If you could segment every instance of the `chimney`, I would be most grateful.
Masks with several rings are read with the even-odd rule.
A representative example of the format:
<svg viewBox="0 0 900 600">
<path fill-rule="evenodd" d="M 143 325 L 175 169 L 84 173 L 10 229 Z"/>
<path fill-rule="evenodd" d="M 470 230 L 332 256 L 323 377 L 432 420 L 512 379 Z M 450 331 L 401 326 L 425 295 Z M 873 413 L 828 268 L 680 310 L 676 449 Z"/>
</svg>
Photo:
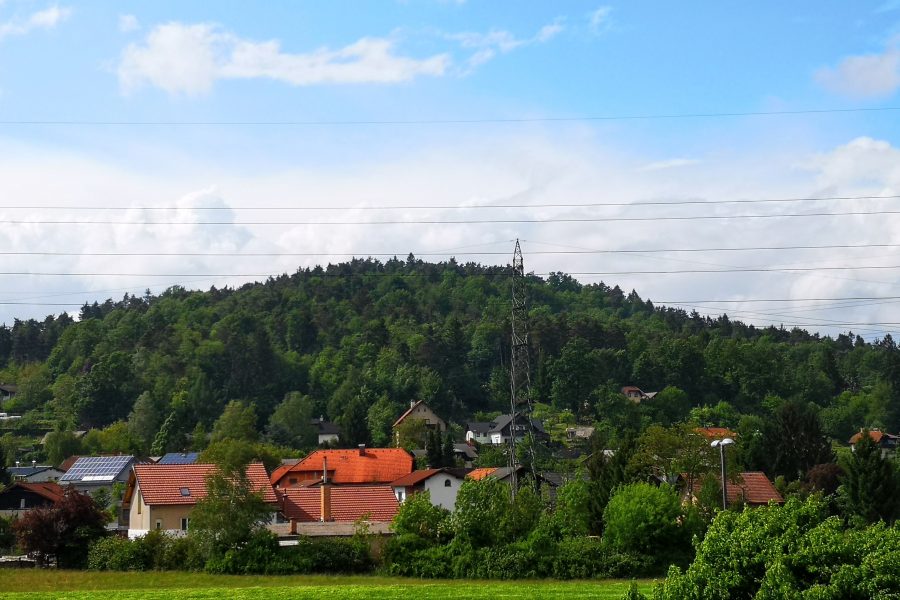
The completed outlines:
<svg viewBox="0 0 900 600">
<path fill-rule="evenodd" d="M 417 401 L 413 399 L 414 400 L 410 400 L 410 408 L 413 408 L 417 403 Z"/>
<path fill-rule="evenodd" d="M 358 447 L 359 452 L 359 456 L 365 456 L 366 446 L 365 444 L 359 444 Z"/>
<path fill-rule="evenodd" d="M 36 468 L 36 462 L 37 462 L 36 460 L 32 460 L 32 468 Z"/>
<path fill-rule="evenodd" d="M 320 518 L 321 522 L 328 522 L 332 520 L 331 511 L 331 485 L 324 482 L 320 489 L 320 505 L 321 511 Z"/>
<path fill-rule="evenodd" d="M 18 461 L 15 461 L 15 464 L 16 468 L 20 467 L 20 461 L 16 460 Z"/>
</svg>

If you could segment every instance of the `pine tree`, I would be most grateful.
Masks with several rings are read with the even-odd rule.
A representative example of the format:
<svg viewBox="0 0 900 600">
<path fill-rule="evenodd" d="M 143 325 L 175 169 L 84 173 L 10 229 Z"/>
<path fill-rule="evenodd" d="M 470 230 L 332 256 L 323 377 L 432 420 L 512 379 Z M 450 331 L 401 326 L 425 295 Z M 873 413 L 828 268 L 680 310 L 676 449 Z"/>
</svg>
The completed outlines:
<svg viewBox="0 0 900 600">
<path fill-rule="evenodd" d="M 846 473 L 842 480 L 842 501 L 845 511 L 850 515 L 859 517 L 870 523 L 882 520 L 890 523 L 898 516 L 898 506 L 897 493 L 900 489 L 896 471 L 891 461 L 883 457 L 880 448 L 871 437 L 868 431 L 864 430 L 855 446 L 853 454 L 845 466 Z"/>
<path fill-rule="evenodd" d="M 456 465 L 453 437 L 449 430 L 444 437 L 441 449 L 441 466 L 446 467 L 452 467 Z"/>
</svg>

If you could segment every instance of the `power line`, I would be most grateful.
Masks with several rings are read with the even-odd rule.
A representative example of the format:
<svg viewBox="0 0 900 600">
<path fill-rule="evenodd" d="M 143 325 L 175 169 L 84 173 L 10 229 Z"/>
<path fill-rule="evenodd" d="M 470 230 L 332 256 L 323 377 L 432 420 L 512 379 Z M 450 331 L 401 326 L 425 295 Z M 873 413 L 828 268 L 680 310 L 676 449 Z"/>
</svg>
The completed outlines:
<svg viewBox="0 0 900 600">
<path fill-rule="evenodd" d="M 900 296 L 850 296 L 846 297 L 820 298 L 768 298 L 746 299 L 717 299 L 695 300 L 654 300 L 654 304 L 672 304 L 699 305 L 705 303 L 776 303 L 809 302 L 817 301 L 828 302 L 862 300 L 900 300 Z"/>
<path fill-rule="evenodd" d="M 864 107 L 786 110 L 676 113 L 617 115 L 597 115 L 546 117 L 432 119 L 382 119 L 360 120 L 224 120 L 193 121 L 109 120 L 11 119 L 0 120 L 0 126 L 115 126 L 158 127 L 246 127 L 250 126 L 275 127 L 342 126 L 399 126 L 509 124 L 578 122 L 652 120 L 777 116 L 892 112 L 900 111 L 900 107 Z"/>
<path fill-rule="evenodd" d="M 745 219 L 800 218 L 821 217 L 892 215 L 900 214 L 900 211 L 852 211 L 846 212 L 789 213 L 781 214 L 719 215 L 660 216 L 644 217 L 601 217 L 521 219 L 414 220 L 344 221 L 172 221 L 70 220 L 20 220 L 0 219 L 0 223 L 14 225 L 122 225 L 167 226 L 189 225 L 198 226 L 370 226 L 387 225 L 461 225 L 484 224 L 525 224 L 548 223 L 609 222 L 646 222 Z"/>
<path fill-rule="evenodd" d="M 331 256 L 354 257 L 404 257 L 412 253 L 415 257 L 436 256 L 508 256 L 509 252 L 493 251 L 467 252 L 457 252 L 452 250 L 419 252 L 413 251 L 389 252 L 368 252 L 364 251 L 350 252 L 167 252 L 113 252 L 55 251 L 0 251 L 0 256 L 101 256 L 202 257 L 326 257 Z M 773 251 L 843 249 L 900 248 L 900 244 L 884 243 L 866 243 L 862 244 L 795 245 L 781 246 L 714 247 L 700 248 L 658 248 L 636 249 L 597 249 L 529 251 L 528 255 L 582 255 L 605 254 L 695 253 L 714 252 Z"/>
<path fill-rule="evenodd" d="M 60 205 L 16 205 L 0 206 L 0 210 L 57 210 L 90 211 L 136 210 L 145 211 L 182 211 L 186 210 L 211 212 L 216 211 L 376 211 L 399 210 L 465 210 L 551 208 L 584 208 L 607 207 L 707 205 L 736 204 L 818 202 L 852 200 L 874 200 L 899 199 L 900 195 L 862 195 L 850 196 L 738 199 L 712 200 L 682 200 L 660 201 L 561 203 L 504 204 L 483 205 L 438 205 L 434 206 L 420 205 L 348 206 L 204 206 L 193 207 L 173 206 L 131 206 L 85 205 L 72 206 Z"/>
</svg>

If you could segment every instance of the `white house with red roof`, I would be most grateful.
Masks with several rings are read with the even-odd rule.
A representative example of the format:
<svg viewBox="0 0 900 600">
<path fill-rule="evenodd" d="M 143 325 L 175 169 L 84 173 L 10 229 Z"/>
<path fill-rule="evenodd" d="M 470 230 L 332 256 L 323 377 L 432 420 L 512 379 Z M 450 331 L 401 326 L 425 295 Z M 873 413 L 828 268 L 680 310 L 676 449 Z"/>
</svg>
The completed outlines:
<svg viewBox="0 0 900 600">
<path fill-rule="evenodd" d="M 453 511 L 455 507 L 456 498 L 460 487 L 465 480 L 467 474 L 472 470 L 465 468 L 438 468 L 432 469 L 417 470 L 392 482 L 391 486 L 397 499 L 401 503 L 413 494 L 428 491 L 430 495 L 431 504 Z"/>
<path fill-rule="evenodd" d="M 123 515 L 127 514 L 128 537 L 132 538 L 144 535 L 151 530 L 158 530 L 181 535 L 189 529 L 191 512 L 198 501 L 207 496 L 206 478 L 218 468 L 214 464 L 138 464 L 133 466 L 132 472 L 127 484 L 122 507 Z M 273 515 L 279 508 L 279 503 L 264 467 L 260 462 L 248 465 L 246 473 L 254 489 L 262 494 L 264 500 L 272 506 Z"/>
</svg>

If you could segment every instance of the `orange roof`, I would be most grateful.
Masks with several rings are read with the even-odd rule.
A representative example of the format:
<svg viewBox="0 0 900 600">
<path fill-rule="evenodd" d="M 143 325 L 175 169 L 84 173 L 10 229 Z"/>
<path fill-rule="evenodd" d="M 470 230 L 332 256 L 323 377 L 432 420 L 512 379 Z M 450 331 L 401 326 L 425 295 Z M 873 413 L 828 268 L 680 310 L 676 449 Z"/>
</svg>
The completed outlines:
<svg viewBox="0 0 900 600">
<path fill-rule="evenodd" d="M 886 434 L 878 429 L 869 430 L 869 437 L 877 444 L 881 442 L 882 438 L 886 435 L 890 436 L 892 434 Z M 862 431 L 855 433 L 850 439 L 849 442 L 851 444 L 855 444 L 861 440 L 862 436 Z"/>
<path fill-rule="evenodd" d="M 481 480 L 489 476 L 495 472 L 498 468 L 477 468 L 470 472 L 467 476 L 468 479 L 477 480 Z"/>
<path fill-rule="evenodd" d="M 414 486 L 421 482 L 442 471 L 442 469 L 434 468 L 433 469 L 417 470 L 396 480 L 390 484 L 393 487 L 409 487 Z"/>
<path fill-rule="evenodd" d="M 48 482 L 32 483 L 21 481 L 16 481 L 3 492 L 18 487 L 30 491 L 54 503 L 54 504 L 62 500 L 65 493 L 64 488 L 58 484 L 53 482 Z"/>
<path fill-rule="evenodd" d="M 694 430 L 700 434 L 711 440 L 727 438 L 733 438 L 737 436 L 737 433 L 726 428 L 720 427 L 699 427 Z"/>
<path fill-rule="evenodd" d="M 331 496 L 331 519 L 336 522 L 353 522 L 365 516 L 374 522 L 390 522 L 398 512 L 399 504 L 390 486 L 383 485 L 379 486 L 333 486 L 329 488 Z M 321 496 L 323 488 L 292 487 L 281 489 L 279 493 L 283 500 L 283 513 L 287 518 L 302 522 L 312 522 L 319 521 L 321 516 Z"/>
<path fill-rule="evenodd" d="M 133 467 L 133 473 L 143 499 L 147 505 L 176 505 L 193 504 L 206 496 L 206 477 L 218 468 L 214 464 L 138 464 Z M 254 489 L 261 492 L 266 503 L 275 503 L 277 500 L 264 467 L 261 463 L 253 463 L 247 466 L 247 474 Z M 130 488 L 126 493 L 126 503 L 132 497 Z M 131 480 L 128 488 L 132 487 Z"/>
<path fill-rule="evenodd" d="M 287 478 L 295 478 L 299 481 L 321 479 L 323 468 L 326 463 L 330 482 L 336 484 L 358 484 L 389 483 L 413 471 L 413 457 L 406 450 L 398 448 L 375 448 L 362 451 L 358 449 L 336 450 L 317 450 L 284 472 L 279 469 L 273 474 L 271 481 L 274 486 L 282 487 Z"/>
</svg>

